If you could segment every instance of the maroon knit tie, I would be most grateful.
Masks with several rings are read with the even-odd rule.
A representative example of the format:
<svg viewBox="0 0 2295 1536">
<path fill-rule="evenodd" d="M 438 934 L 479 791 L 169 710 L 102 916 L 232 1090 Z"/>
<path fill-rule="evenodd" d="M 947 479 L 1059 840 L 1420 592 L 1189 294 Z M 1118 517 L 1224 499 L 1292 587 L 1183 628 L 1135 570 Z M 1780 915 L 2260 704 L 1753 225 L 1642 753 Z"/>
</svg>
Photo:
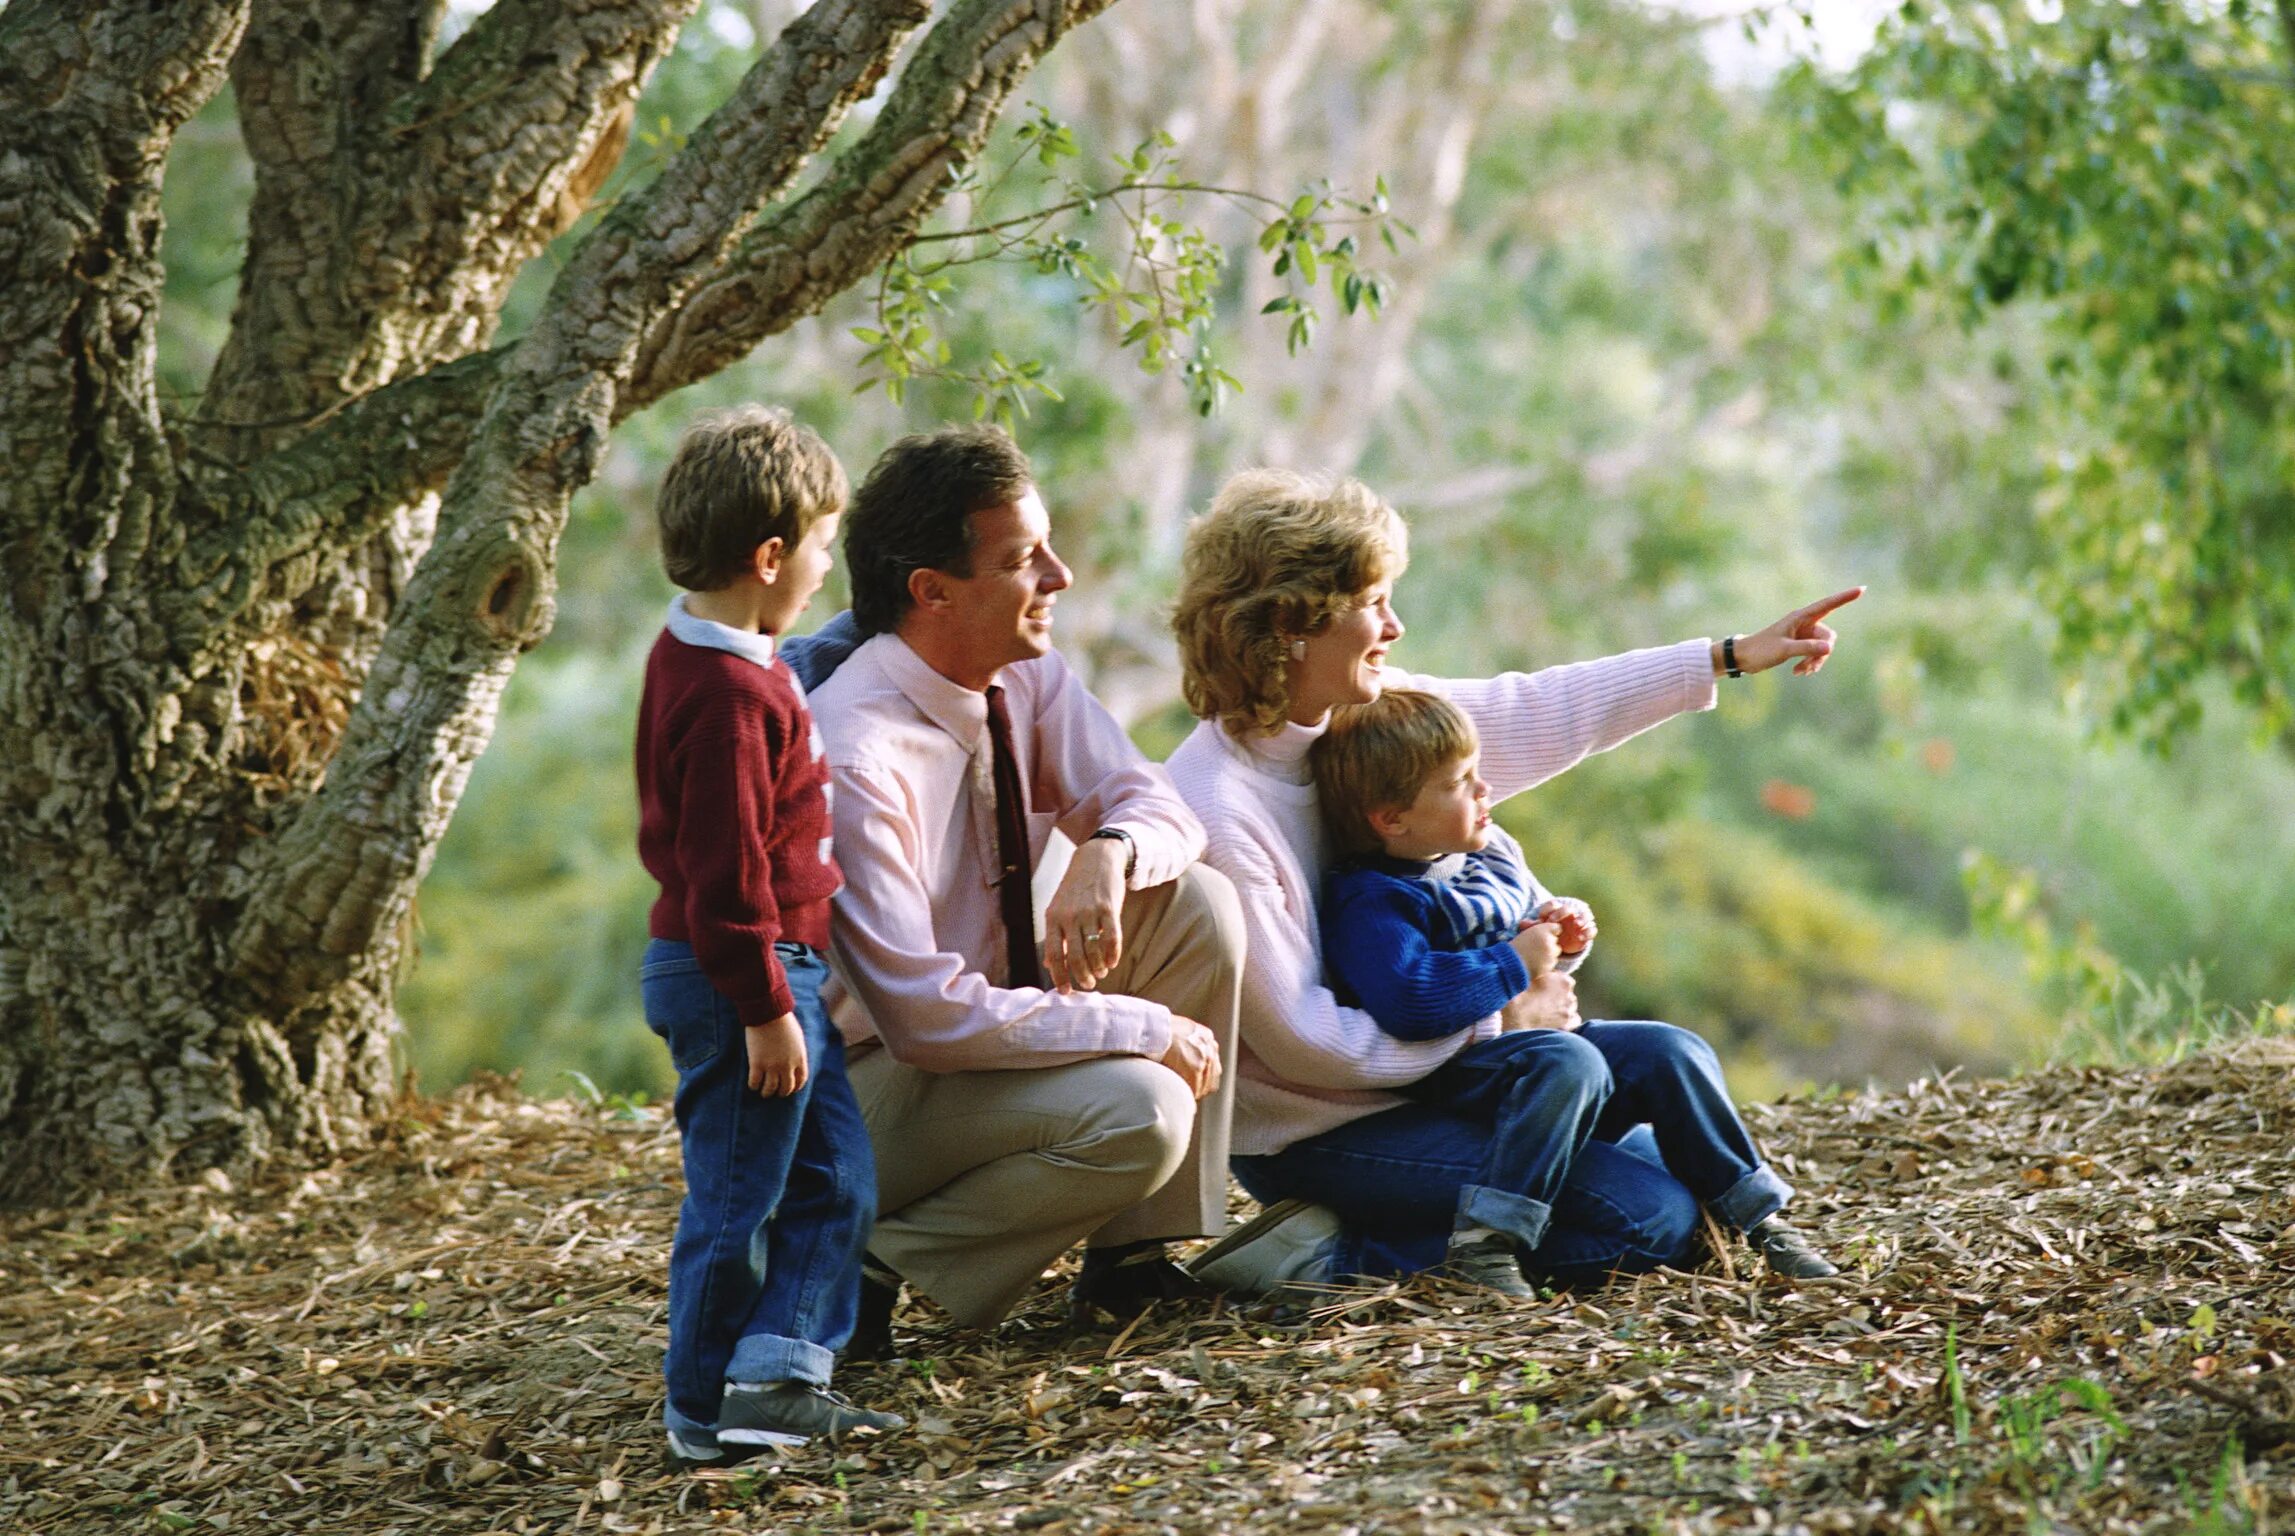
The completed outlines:
<svg viewBox="0 0 2295 1536">
<path fill-rule="evenodd" d="M 998 889 L 1001 917 L 1006 931 L 1009 987 L 1044 986 L 1035 943 L 1030 852 L 1024 814 L 1026 802 L 1012 743 L 1009 718 L 1000 686 L 990 685 L 985 692 L 991 746 L 999 861 Z"/>
</svg>

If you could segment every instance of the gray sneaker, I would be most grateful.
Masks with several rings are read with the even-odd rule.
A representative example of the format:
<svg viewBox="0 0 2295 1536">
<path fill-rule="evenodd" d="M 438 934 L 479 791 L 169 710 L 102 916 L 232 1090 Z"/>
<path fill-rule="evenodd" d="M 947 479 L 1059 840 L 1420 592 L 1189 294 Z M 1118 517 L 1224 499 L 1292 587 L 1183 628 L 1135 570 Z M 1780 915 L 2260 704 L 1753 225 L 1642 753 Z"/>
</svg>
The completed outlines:
<svg viewBox="0 0 2295 1536">
<path fill-rule="evenodd" d="M 1501 1234 L 1492 1234 L 1465 1242 L 1452 1241 L 1439 1274 L 1460 1283 L 1515 1298 L 1534 1298 L 1537 1292 L 1524 1276 L 1517 1258 L 1513 1240 Z"/>
<path fill-rule="evenodd" d="M 1745 1231 L 1746 1241 L 1761 1255 L 1770 1271 L 1789 1279 L 1822 1279 L 1838 1276 L 1838 1268 L 1816 1251 L 1806 1236 L 1793 1227 L 1780 1215 L 1773 1215 Z"/>
<path fill-rule="evenodd" d="M 725 1392 L 715 1437 L 726 1450 L 744 1446 L 800 1447 L 819 1437 L 835 1442 L 849 1434 L 874 1434 L 905 1429 L 907 1420 L 897 1415 L 861 1408 L 839 1393 L 807 1383 L 788 1380 L 773 1383 L 730 1385 Z"/>
</svg>

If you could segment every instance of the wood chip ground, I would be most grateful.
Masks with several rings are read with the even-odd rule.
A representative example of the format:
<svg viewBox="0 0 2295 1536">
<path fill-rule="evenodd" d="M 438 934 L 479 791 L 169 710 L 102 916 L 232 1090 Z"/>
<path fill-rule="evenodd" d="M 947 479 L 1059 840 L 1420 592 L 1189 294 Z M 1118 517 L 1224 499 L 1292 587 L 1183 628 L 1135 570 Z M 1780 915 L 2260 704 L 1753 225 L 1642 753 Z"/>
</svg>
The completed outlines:
<svg viewBox="0 0 2295 1536">
<path fill-rule="evenodd" d="M 2271 1531 L 2295 1520 L 2295 1055 L 2263 1041 L 2153 1071 L 2066 1070 L 1783 1103 L 1750 1112 L 1776 1164 L 1803 1192 L 1795 1211 L 1847 1264 L 1846 1284 L 1796 1286 L 1750 1271 L 1739 1249 L 1700 1268 L 1526 1304 L 1487 1301 L 1425 1280 L 1347 1297 L 1290 1326 L 1221 1306 L 1159 1309 L 1120 1334 L 1066 1331 L 1057 1272 L 1003 1329 L 967 1334 L 912 1301 L 897 1320 L 904 1360 L 846 1370 L 839 1385 L 914 1421 L 907 1435 L 698 1476 L 665 1468 L 658 1425 L 665 1249 L 679 1196 L 676 1137 L 659 1112 L 529 1101 L 501 1082 L 409 1104 L 387 1143 L 356 1162 L 235 1190 L 225 1179 L 0 1223 L 0 1532 L 915 1532 L 1168 1533 L 1587 1531 Z"/>
</svg>

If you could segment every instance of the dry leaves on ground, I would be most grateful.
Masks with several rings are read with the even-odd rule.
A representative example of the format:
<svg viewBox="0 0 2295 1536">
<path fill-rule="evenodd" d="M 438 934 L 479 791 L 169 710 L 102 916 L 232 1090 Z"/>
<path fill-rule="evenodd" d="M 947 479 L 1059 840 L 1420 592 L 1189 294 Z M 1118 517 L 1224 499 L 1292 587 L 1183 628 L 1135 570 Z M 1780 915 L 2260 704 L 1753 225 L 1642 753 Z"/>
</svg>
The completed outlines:
<svg viewBox="0 0 2295 1536">
<path fill-rule="evenodd" d="M 1421 1282 L 1338 1298 L 1305 1324 L 1280 1325 L 1220 1306 L 1158 1310 L 1122 1334 L 1073 1334 L 1058 1326 L 1059 1274 L 1002 1330 L 968 1335 L 912 1302 L 899 1320 L 904 1361 L 847 1370 L 839 1385 L 914 1421 L 908 1435 L 701 1476 L 666 1471 L 657 1427 L 664 1254 L 679 1192 L 676 1139 L 659 1112 L 531 1102 L 499 1082 L 410 1105 L 388 1143 L 357 1162 L 236 1190 L 224 1180 L 0 1223 L 0 1532 L 656 1532 L 829 1530 L 1085 1532 L 1835 1530 L 2265 1530 L 2295 1507 L 2285 1443 L 2295 1436 L 2295 1061 L 2261 1043 L 2154 1071 L 2066 1070 L 1758 1107 L 1750 1118 L 1801 1197 L 1797 1213 L 1847 1261 L 1847 1284 L 1798 1287 L 1747 1272 L 1740 1252 L 1706 1266 L 1520 1307 Z"/>
</svg>

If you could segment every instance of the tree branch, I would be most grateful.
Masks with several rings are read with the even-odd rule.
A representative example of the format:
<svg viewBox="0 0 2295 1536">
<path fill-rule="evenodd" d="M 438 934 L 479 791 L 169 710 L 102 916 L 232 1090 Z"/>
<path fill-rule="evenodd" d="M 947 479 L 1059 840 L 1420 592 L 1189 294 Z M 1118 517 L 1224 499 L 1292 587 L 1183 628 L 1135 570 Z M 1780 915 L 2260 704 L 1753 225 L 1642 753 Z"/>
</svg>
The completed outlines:
<svg viewBox="0 0 2295 1536">
<path fill-rule="evenodd" d="M 258 173 L 238 309 L 200 410 L 211 451 L 244 457 L 293 436 L 274 422 L 311 418 L 386 382 L 485 345 L 515 273 L 568 226 L 620 157 L 639 86 L 699 0 L 499 0 L 431 67 L 441 0 L 267 0 L 234 66 L 245 136 Z"/>
<path fill-rule="evenodd" d="M 356 546 L 382 530 L 396 511 L 441 488 L 465 453 L 509 349 L 499 348 L 458 359 L 378 389 L 227 481 L 217 499 L 231 514 L 187 543 L 157 610 L 171 634 L 189 636 L 218 634 L 257 600 L 280 567 L 311 555 Z"/>
<path fill-rule="evenodd" d="M 252 902 L 231 946 L 241 976 L 284 1005 L 346 974 L 398 924 L 492 725 L 495 707 L 516 655 L 550 628 L 554 556 L 568 496 L 593 474 L 639 339 L 700 278 L 720 262 L 759 209 L 785 189 L 855 103 L 868 95 L 909 31 L 928 14 L 923 0 L 822 0 L 791 25 L 650 187 L 624 200 L 575 253 L 555 284 L 537 327 L 502 360 L 472 447 L 449 480 L 437 535 L 402 600 L 323 785 L 273 843 L 250 854 Z"/>
<path fill-rule="evenodd" d="M 920 223 L 946 199 L 952 171 L 978 154 L 1011 94 L 1037 61 L 1065 34 L 1108 7 L 1111 0 L 963 0 L 943 16 L 920 46 L 874 126 L 840 157 L 822 182 L 753 229 L 725 264 L 652 325 L 621 403 L 626 415 L 739 359 L 763 340 L 813 313 L 911 242 Z"/>
<path fill-rule="evenodd" d="M 246 20 L 247 0 L 200 0 L 166 7 L 81 0 L 18 0 L 0 13 L 0 466 L 0 555 L 16 580 L 34 579 L 35 570 L 12 559 L 32 522 L 64 510 L 87 525 L 73 530 L 81 581 L 92 598 L 149 536 L 154 512 L 144 488 L 167 474 L 154 385 L 154 351 L 161 285 L 159 184 L 173 135 L 219 87 Z"/>
</svg>

